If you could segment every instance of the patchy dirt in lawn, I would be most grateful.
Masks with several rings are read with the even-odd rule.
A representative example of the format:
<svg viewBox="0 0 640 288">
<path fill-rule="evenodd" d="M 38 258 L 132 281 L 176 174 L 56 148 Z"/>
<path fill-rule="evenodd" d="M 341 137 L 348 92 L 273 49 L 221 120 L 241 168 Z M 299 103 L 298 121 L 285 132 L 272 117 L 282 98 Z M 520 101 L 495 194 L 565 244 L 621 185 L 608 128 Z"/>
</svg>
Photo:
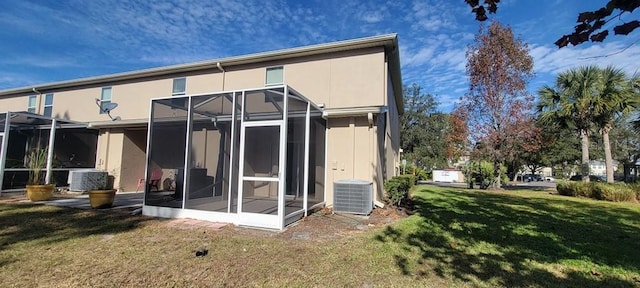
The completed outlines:
<svg viewBox="0 0 640 288">
<path fill-rule="evenodd" d="M 362 233 L 366 231 L 390 224 L 399 219 L 407 217 L 411 214 L 408 209 L 402 208 L 398 209 L 385 207 L 387 208 L 375 208 L 371 214 L 366 216 L 340 213 L 334 213 L 331 208 L 324 208 L 290 225 L 284 231 L 263 230 L 252 228 L 230 226 L 226 228 L 240 234 L 281 238 L 296 241 L 326 241 L 350 236 Z"/>
<path fill-rule="evenodd" d="M 295 240 L 305 240 L 320 241 L 333 239 L 352 235 L 392 223 L 399 219 L 407 217 L 413 213 L 413 204 L 409 199 L 403 207 L 398 208 L 387 206 L 384 208 L 375 208 L 370 215 L 366 216 L 340 213 L 334 213 L 331 208 L 325 208 L 312 214 L 289 226 L 283 232 L 279 233 L 278 237 Z"/>
<path fill-rule="evenodd" d="M 14 203 L 26 200 L 26 192 L 24 193 L 9 193 L 5 192 L 4 194 L 3 192 L 1 197 L 0 195 L 0 203 Z"/>
<path fill-rule="evenodd" d="M 284 231 L 280 233 L 279 237 L 297 240 L 314 240 L 316 241 L 329 240 L 363 232 L 377 227 L 386 225 L 393 222 L 398 219 L 407 216 L 393 208 L 381 209 L 374 209 L 370 215 L 366 216 L 338 213 L 333 213 L 332 208 L 325 208 L 293 224 Z"/>
</svg>

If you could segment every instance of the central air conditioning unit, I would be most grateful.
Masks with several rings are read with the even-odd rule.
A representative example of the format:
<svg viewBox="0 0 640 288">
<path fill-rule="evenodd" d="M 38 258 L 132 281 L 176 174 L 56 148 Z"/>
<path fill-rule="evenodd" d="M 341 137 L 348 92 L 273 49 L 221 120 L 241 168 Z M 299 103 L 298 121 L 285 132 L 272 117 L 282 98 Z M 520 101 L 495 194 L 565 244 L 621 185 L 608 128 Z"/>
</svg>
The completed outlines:
<svg viewBox="0 0 640 288">
<path fill-rule="evenodd" d="M 69 190 L 71 191 L 82 192 L 99 189 L 106 187 L 108 179 L 108 172 L 102 171 L 92 169 L 90 170 L 75 170 L 69 172 Z"/>
<path fill-rule="evenodd" d="M 366 215 L 370 214 L 373 208 L 373 195 L 372 182 L 368 181 L 353 179 L 343 180 L 334 182 L 333 212 L 340 212 Z"/>
</svg>

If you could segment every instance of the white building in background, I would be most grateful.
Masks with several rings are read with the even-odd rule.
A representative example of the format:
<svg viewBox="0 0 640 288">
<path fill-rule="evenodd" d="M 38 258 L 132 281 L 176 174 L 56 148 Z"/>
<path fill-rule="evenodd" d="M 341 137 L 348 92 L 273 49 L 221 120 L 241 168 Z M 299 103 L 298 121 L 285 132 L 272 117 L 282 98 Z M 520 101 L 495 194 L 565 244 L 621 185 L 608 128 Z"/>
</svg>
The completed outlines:
<svg viewBox="0 0 640 288">
<path fill-rule="evenodd" d="M 605 161 L 601 160 L 591 160 L 589 165 L 590 169 L 590 175 L 605 176 L 606 176 L 606 168 Z M 619 162 L 614 160 L 613 161 L 613 167 L 614 175 L 617 170 Z"/>
</svg>

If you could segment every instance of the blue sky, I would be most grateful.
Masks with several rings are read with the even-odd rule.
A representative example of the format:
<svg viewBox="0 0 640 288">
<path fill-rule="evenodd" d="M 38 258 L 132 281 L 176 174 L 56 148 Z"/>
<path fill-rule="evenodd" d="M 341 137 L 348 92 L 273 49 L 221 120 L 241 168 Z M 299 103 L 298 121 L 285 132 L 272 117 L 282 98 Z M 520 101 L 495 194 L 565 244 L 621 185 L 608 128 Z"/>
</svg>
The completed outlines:
<svg viewBox="0 0 640 288">
<path fill-rule="evenodd" d="M 435 95 L 443 111 L 449 111 L 456 100 L 467 91 L 467 78 L 465 74 L 465 52 L 479 26 L 463 0 L 435 1 L 360 1 L 338 0 L 280 1 L 208 1 L 92 0 L 22 1 L 0 1 L 0 90 L 44 83 L 252 53 L 390 33 L 399 33 L 403 80 L 405 84 L 418 83 L 427 92 Z M 552 42 L 571 31 L 578 13 L 602 7 L 607 1 L 562 0 L 551 1 L 504 0 L 499 5 L 498 13 L 490 16 L 509 26 L 528 44 L 535 63 L 536 76 L 529 85 L 531 94 L 544 84 L 552 84 L 557 73 L 572 67 L 592 64 L 617 66 L 631 75 L 639 69 L 640 56 L 640 30 L 625 37 L 611 35 L 604 43 L 557 49 Z M 621 19 L 639 18 L 640 11 Z M 611 27 L 621 20 L 615 20 L 606 26 Z M 608 57 L 588 58 L 616 53 Z"/>
</svg>

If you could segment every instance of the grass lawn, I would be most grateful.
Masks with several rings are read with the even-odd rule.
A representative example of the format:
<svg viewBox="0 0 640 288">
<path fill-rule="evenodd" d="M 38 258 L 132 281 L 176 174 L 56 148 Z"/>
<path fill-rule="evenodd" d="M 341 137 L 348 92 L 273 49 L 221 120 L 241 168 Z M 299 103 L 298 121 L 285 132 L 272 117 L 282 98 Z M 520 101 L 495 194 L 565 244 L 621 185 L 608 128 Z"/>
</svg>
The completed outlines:
<svg viewBox="0 0 640 288">
<path fill-rule="evenodd" d="M 89 211 L 13 203 L 0 203 L 0 287 L 193 287 L 197 286 L 260 287 L 476 287 L 530 287 L 640 287 L 640 205 L 597 201 L 560 196 L 538 191 L 507 191 L 497 193 L 426 186 L 419 186 L 413 191 L 416 214 L 391 224 L 364 231 L 352 229 L 330 237 L 313 234 L 307 240 L 295 238 L 286 233 L 265 232 L 231 227 L 216 232 L 202 228 L 180 229 L 167 225 L 168 221 L 105 211 Z M 210 253 L 204 257 L 195 257 L 195 249 L 207 247 Z M 315 215 L 298 225 L 312 225 L 324 216 Z"/>
</svg>

